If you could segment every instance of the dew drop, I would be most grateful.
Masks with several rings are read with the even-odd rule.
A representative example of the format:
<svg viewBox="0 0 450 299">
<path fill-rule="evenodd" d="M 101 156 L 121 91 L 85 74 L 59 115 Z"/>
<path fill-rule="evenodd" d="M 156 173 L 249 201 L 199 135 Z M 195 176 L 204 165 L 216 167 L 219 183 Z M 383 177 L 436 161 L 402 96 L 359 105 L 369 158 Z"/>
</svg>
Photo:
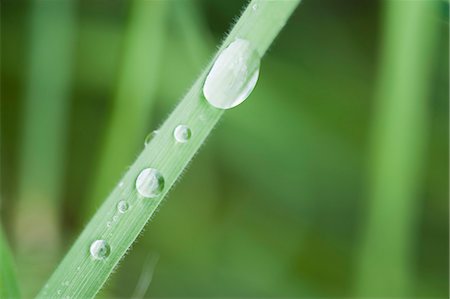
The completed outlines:
<svg viewBox="0 0 450 299">
<path fill-rule="evenodd" d="M 144 145 L 147 146 L 150 142 L 159 132 L 160 131 L 156 130 L 154 131 L 153 131 L 147 135 L 144 141 Z"/>
<path fill-rule="evenodd" d="M 112 225 L 112 222 L 110 221 L 107 222 L 107 226 L 109 229 Z"/>
<path fill-rule="evenodd" d="M 253 4 L 252 8 L 254 12 L 255 11 L 258 9 L 258 5 L 257 4 Z"/>
<path fill-rule="evenodd" d="M 102 260 L 108 257 L 110 253 L 110 247 L 108 243 L 104 240 L 96 240 L 91 244 L 90 249 L 90 253 L 93 258 L 97 260 Z"/>
<path fill-rule="evenodd" d="M 115 223 L 118 219 L 118 216 L 116 215 L 114 217 L 113 215 L 113 220 Z"/>
<path fill-rule="evenodd" d="M 61 290 L 57 290 L 57 294 L 60 295 L 61 295 L 62 291 Z"/>
<path fill-rule="evenodd" d="M 118 213 L 122 213 L 122 214 L 127 212 L 129 208 L 129 205 L 127 201 L 123 200 L 121 202 L 120 200 L 118 204 L 117 205 L 117 210 L 120 212 Z"/>
<path fill-rule="evenodd" d="M 230 109 L 240 104 L 248 97 L 255 87 L 259 75 L 260 59 L 259 55 L 249 41 L 242 39 L 237 39 L 220 53 L 214 64 L 208 74 L 203 87 L 203 93 L 207 101 L 214 107 L 222 109 Z"/>
<path fill-rule="evenodd" d="M 181 143 L 185 143 L 190 139 L 192 134 L 191 130 L 188 126 L 184 125 L 178 125 L 174 130 L 173 134 L 176 141 Z"/>
<path fill-rule="evenodd" d="M 136 188 L 140 195 L 148 198 L 152 198 L 157 197 L 161 193 L 164 188 L 164 183 L 165 185 L 164 179 L 161 173 L 157 169 L 151 168 L 147 168 L 143 170 L 138 176 L 135 184 Z"/>
</svg>

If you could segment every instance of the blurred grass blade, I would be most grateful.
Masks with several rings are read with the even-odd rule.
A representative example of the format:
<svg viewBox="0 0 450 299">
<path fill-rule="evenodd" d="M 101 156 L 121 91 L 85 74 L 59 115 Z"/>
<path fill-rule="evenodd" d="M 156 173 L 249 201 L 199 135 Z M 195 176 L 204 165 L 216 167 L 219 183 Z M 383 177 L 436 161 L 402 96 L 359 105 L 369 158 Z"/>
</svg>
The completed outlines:
<svg viewBox="0 0 450 299">
<path fill-rule="evenodd" d="M 17 255 L 19 270 L 25 280 L 22 284 L 26 287 L 23 291 L 25 297 L 29 297 L 40 284 L 54 262 L 55 252 L 58 248 L 59 238 L 59 223 L 58 219 L 64 174 L 64 161 L 70 94 L 70 86 L 72 73 L 75 23 L 75 1 L 37 1 L 31 1 L 31 20 L 29 25 L 30 41 L 28 52 L 29 64 L 25 89 L 24 110 L 24 120 L 20 158 L 20 169 L 18 187 L 18 201 L 15 238 L 18 250 Z M 37 263 L 47 265 L 47 267 L 34 267 Z M 43 258 L 48 260 L 42 262 Z"/>
<path fill-rule="evenodd" d="M 98 165 L 96 178 L 91 196 L 87 203 L 85 217 L 91 217 L 120 176 L 125 168 L 133 159 L 143 145 L 143 141 L 151 123 L 152 107 L 155 101 L 155 95 L 159 78 L 158 73 L 160 62 L 162 61 L 168 1 L 155 1 L 133 0 L 131 6 L 130 17 L 125 39 L 125 48 L 122 64 L 119 71 L 118 85 L 113 105 L 113 110 L 109 124 L 106 130 L 106 136 L 100 154 L 100 160 Z"/>
<path fill-rule="evenodd" d="M 122 179 L 88 224 L 48 282 L 47 287 L 42 290 L 38 297 L 43 298 L 53 297 L 90 298 L 96 294 L 155 211 L 164 197 L 179 177 L 184 169 L 203 143 L 206 138 L 224 112 L 209 105 L 202 96 L 202 87 L 208 72 L 213 62 L 202 73 L 187 94 L 171 114 Z M 251 43 L 262 57 L 300 1 L 258 1 L 251 2 L 217 53 L 222 51 L 237 38 L 244 39 Z M 150 168 L 158 169 L 165 179 L 163 185 L 160 178 L 155 186 L 162 192 L 153 198 L 143 198 L 135 189 L 136 179 L 144 169 Z M 186 124 L 192 129 L 192 136 L 188 143 L 176 143 L 173 138 L 174 130 L 179 124 Z M 118 212 L 118 204 L 125 199 L 129 206 L 126 213 Z M 91 244 L 95 245 L 93 254 L 89 256 Z M 98 260 L 98 254 L 102 254 L 102 259 Z M 258 9 L 253 9 L 254 4 Z"/>
<path fill-rule="evenodd" d="M 6 240 L 2 227 L 0 227 L 0 282 L 0 298 L 7 299 L 20 298 L 20 294 L 17 280 L 16 273 L 14 266 L 12 254 Z"/>
<path fill-rule="evenodd" d="M 139 299 L 144 298 L 146 293 L 147 292 L 153 278 L 153 275 L 159 259 L 159 254 L 157 253 L 153 253 L 155 254 L 149 254 L 143 266 L 142 272 L 137 284 L 134 292 L 132 298 Z"/>
<path fill-rule="evenodd" d="M 363 228 L 363 237 L 357 274 L 357 294 L 361 296 L 386 297 L 410 297 L 414 288 L 413 268 L 415 249 L 414 233 L 418 224 L 417 214 L 418 202 L 421 189 L 422 169 L 428 129 L 429 113 L 427 97 L 430 93 L 431 82 L 432 60 L 437 44 L 437 36 L 439 25 L 436 17 L 438 1 L 385 1 L 384 43 L 382 48 L 381 65 L 372 136 L 372 156 L 370 174 L 368 218 Z"/>
<path fill-rule="evenodd" d="M 175 20 L 177 25 L 178 30 L 180 30 L 182 40 L 190 59 L 192 60 L 194 65 L 199 68 L 201 67 L 214 48 L 213 38 L 211 34 L 207 29 L 204 18 L 199 11 L 197 2 L 189 1 L 180 1 L 182 2 L 172 4 L 176 16 Z"/>
</svg>

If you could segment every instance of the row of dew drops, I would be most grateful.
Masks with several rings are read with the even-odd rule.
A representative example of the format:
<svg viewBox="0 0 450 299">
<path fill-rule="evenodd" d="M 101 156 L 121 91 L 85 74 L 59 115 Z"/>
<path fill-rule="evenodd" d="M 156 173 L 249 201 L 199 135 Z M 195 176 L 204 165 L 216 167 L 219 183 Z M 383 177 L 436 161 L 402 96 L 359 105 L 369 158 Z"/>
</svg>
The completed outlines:
<svg viewBox="0 0 450 299">
<path fill-rule="evenodd" d="M 203 88 L 203 93 L 209 104 L 216 108 L 223 109 L 230 109 L 240 104 L 248 97 L 255 87 L 259 75 L 260 57 L 249 41 L 238 38 L 228 45 L 218 56 L 206 78 Z M 135 188 L 140 195 L 146 198 L 155 198 L 164 190 L 164 178 L 160 171 L 154 168 L 146 168 L 140 172 L 136 179 Z M 111 254 L 111 248 L 106 240 L 95 240 L 90 246 L 90 255 L 95 260 L 104 260 Z M 186 143 L 191 139 L 192 133 L 191 129 L 186 125 L 178 125 L 173 132 L 173 138 L 180 143 Z M 117 211 L 121 214 L 125 213 L 130 209 L 129 202 L 122 200 L 117 203 Z M 145 145 L 148 145 L 150 141 L 159 131 L 154 131 L 145 138 Z M 117 216 L 113 216 L 113 221 L 117 221 Z M 110 221 L 107 225 L 111 225 Z"/>
<path fill-rule="evenodd" d="M 249 41 L 238 38 L 222 51 L 215 61 L 211 69 L 206 78 L 203 88 L 203 93 L 207 101 L 214 107 L 221 109 L 230 109 L 240 104 L 248 97 L 255 87 L 259 75 L 260 57 Z M 141 196 L 148 198 L 155 198 L 164 190 L 164 178 L 159 170 L 152 168 L 145 168 L 137 177 L 135 185 L 136 189 Z M 109 256 L 111 249 L 107 241 L 103 240 L 95 240 L 90 247 L 90 253 L 92 258 L 96 260 L 103 260 Z M 173 136 L 178 143 L 185 143 L 189 141 L 192 135 L 191 129 L 186 125 L 178 125 L 173 132 Z M 129 205 L 127 201 L 122 200 L 117 203 L 117 209 L 120 214 L 125 214 L 129 209 Z M 159 131 L 154 131 L 145 138 L 145 145 L 148 145 L 150 141 Z M 117 216 L 113 216 L 113 221 L 117 221 Z M 111 226 L 110 221 L 106 225 Z"/>
</svg>

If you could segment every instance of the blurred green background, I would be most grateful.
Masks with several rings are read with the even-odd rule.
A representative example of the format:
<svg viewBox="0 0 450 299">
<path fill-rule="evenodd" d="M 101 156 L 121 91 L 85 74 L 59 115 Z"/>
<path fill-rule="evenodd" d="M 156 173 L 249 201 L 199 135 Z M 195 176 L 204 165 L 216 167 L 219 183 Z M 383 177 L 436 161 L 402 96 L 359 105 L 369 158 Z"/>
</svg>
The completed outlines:
<svg viewBox="0 0 450 299">
<path fill-rule="evenodd" d="M 263 61 L 259 81 L 248 101 L 228 112 L 100 294 L 102 298 L 153 297 L 278 297 L 307 298 L 330 297 L 448 298 L 448 137 L 448 64 L 448 1 L 303 0 Z M 143 147 L 145 136 L 160 124 L 197 77 L 246 3 L 240 0 L 166 1 L 76 0 L 18 1 L 6 0 L 1 5 L 1 221 L 14 253 L 21 290 L 26 299 L 36 294 L 99 205 Z"/>
</svg>

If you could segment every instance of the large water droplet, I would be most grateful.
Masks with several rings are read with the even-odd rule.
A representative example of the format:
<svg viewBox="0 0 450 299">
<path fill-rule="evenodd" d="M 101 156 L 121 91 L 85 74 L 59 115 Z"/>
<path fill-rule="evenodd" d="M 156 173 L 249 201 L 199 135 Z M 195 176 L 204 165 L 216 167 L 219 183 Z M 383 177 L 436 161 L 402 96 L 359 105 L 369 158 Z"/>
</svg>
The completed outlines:
<svg viewBox="0 0 450 299">
<path fill-rule="evenodd" d="M 161 193 L 164 188 L 164 183 L 165 185 L 164 179 L 161 173 L 157 169 L 151 168 L 143 169 L 136 179 L 136 188 L 140 195 L 148 198 L 152 198 L 157 197 Z"/>
<path fill-rule="evenodd" d="M 217 108 L 224 109 L 232 108 L 242 103 L 250 94 L 254 88 L 258 79 L 260 63 L 260 57 L 258 53 L 254 48 L 249 41 L 242 39 L 237 39 L 225 49 L 219 55 L 207 76 L 206 80 L 203 87 L 203 93 L 208 102 L 213 106 Z"/>
<path fill-rule="evenodd" d="M 185 125 L 178 125 L 174 130 L 173 135 L 177 142 L 184 143 L 188 141 L 191 137 L 192 133 L 190 129 L 190 128 Z"/>
<path fill-rule="evenodd" d="M 117 209 L 121 214 L 122 212 L 122 214 L 127 212 L 129 208 L 129 205 L 127 201 L 123 200 L 121 200 L 117 205 Z"/>
<path fill-rule="evenodd" d="M 90 253 L 93 258 L 97 260 L 102 260 L 108 257 L 110 253 L 111 250 L 109 244 L 104 240 L 96 240 L 91 244 L 90 249 Z"/>
</svg>

